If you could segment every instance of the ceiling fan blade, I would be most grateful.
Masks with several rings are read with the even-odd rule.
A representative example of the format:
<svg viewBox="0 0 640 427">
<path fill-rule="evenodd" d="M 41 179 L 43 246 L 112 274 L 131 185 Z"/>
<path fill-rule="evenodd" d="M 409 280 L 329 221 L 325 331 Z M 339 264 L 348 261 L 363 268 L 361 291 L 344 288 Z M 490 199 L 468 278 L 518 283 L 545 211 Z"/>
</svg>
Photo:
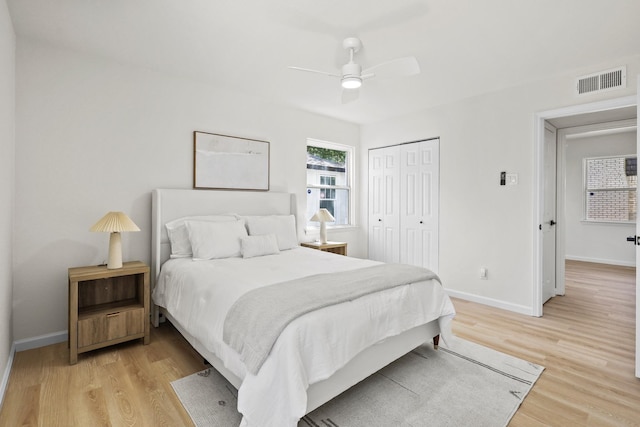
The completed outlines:
<svg viewBox="0 0 640 427">
<path fill-rule="evenodd" d="M 342 104 L 345 104 L 350 103 L 356 101 L 359 97 L 359 89 L 344 89 L 343 87 L 341 95 L 341 100 Z"/>
<path fill-rule="evenodd" d="M 412 56 L 408 57 L 399 58 L 382 63 L 363 70 L 363 75 L 368 75 L 372 74 L 376 77 L 381 78 L 394 77 L 409 76 L 419 74 L 421 70 L 418 62 L 416 58 Z"/>
<path fill-rule="evenodd" d="M 300 67 L 291 66 L 287 67 L 290 69 L 307 72 L 325 75 L 335 77 L 342 77 L 340 74 L 322 71 L 304 68 Z"/>
</svg>

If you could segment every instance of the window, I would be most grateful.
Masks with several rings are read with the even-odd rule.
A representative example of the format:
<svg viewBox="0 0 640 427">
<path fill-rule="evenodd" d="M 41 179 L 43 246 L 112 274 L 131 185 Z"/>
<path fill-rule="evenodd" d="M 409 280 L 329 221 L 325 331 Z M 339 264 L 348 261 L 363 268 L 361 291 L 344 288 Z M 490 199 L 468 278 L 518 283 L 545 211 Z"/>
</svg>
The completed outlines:
<svg viewBox="0 0 640 427">
<path fill-rule="evenodd" d="M 585 176 L 585 220 L 590 221 L 621 222 L 635 222 L 637 214 L 636 192 L 637 184 L 637 156 L 618 156 L 611 157 L 586 158 L 584 162 Z"/>
<path fill-rule="evenodd" d="M 311 218 L 321 207 L 328 210 L 336 220 L 332 225 L 351 225 L 351 191 L 353 147 L 316 140 L 307 140 L 307 157 L 306 161 L 307 171 L 307 219 Z"/>
<path fill-rule="evenodd" d="M 320 188 L 320 203 L 319 208 L 325 208 L 335 217 L 335 210 L 336 188 Z M 330 186 L 335 187 L 336 183 L 336 176 L 320 176 L 320 186 Z"/>
</svg>

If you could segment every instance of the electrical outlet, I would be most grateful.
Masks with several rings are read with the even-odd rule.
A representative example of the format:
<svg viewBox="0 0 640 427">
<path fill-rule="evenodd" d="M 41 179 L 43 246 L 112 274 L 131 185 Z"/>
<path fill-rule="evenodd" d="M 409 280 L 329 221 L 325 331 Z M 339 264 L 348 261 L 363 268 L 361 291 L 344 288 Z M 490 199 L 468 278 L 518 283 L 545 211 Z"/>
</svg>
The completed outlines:
<svg viewBox="0 0 640 427">
<path fill-rule="evenodd" d="M 480 279 L 487 280 L 488 276 L 488 271 L 486 267 L 481 267 L 480 270 Z"/>
</svg>

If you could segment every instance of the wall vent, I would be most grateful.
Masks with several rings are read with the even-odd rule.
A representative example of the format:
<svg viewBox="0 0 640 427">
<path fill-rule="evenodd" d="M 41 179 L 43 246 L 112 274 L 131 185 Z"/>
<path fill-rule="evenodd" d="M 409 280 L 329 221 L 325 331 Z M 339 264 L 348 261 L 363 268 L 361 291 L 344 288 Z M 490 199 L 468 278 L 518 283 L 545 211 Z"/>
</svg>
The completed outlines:
<svg viewBox="0 0 640 427">
<path fill-rule="evenodd" d="M 590 93 L 607 91 L 626 87 L 626 66 L 622 66 L 617 68 L 604 71 L 584 76 L 578 77 L 576 81 L 576 86 L 577 94 L 580 95 Z"/>
</svg>

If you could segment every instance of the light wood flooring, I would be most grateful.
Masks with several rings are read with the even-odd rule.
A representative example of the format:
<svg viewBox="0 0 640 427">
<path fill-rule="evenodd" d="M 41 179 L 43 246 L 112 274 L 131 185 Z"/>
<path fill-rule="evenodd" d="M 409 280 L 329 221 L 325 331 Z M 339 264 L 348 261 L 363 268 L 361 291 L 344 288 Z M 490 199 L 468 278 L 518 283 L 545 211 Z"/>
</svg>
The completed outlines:
<svg viewBox="0 0 640 427">
<path fill-rule="evenodd" d="M 566 295 L 553 298 L 545 304 L 543 318 L 523 316 L 460 300 L 453 301 L 458 313 L 454 322 L 454 333 L 458 336 L 541 365 L 546 369 L 512 420 L 509 426 L 640 426 L 640 379 L 635 377 L 635 268 L 566 261 Z"/>
<path fill-rule="evenodd" d="M 574 262 L 567 262 L 567 295 L 554 298 L 545 305 L 543 318 L 535 318 L 456 299 L 454 303 L 458 313 L 453 325 L 454 333 L 461 337 L 544 366 L 546 369 L 512 420 L 509 426 L 640 426 L 640 379 L 634 378 L 635 308 L 635 269 Z M 144 346 L 136 341 L 80 355 L 78 365 L 69 366 L 66 342 L 16 354 L 0 417 L 0 426 L 192 426 L 191 421 L 174 394 L 169 382 L 203 369 L 202 361 L 170 325 L 166 324 L 157 329 L 152 328 L 151 344 Z"/>
</svg>

